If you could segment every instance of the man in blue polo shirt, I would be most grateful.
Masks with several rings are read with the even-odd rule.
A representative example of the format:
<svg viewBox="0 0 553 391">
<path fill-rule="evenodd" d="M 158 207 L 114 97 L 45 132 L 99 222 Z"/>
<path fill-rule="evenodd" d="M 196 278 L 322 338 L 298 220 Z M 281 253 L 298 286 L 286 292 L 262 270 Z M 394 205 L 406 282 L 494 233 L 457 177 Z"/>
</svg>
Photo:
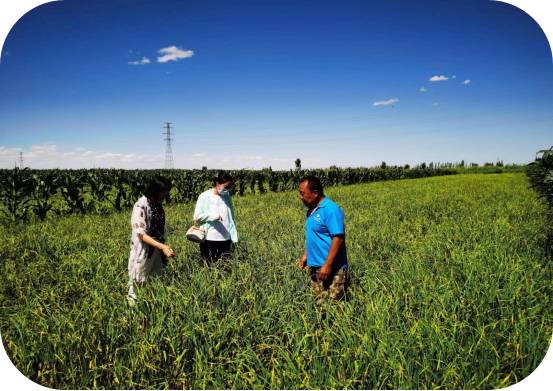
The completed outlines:
<svg viewBox="0 0 553 391">
<path fill-rule="evenodd" d="M 322 185 L 319 179 L 315 177 L 308 177 L 300 184 L 299 191 L 301 200 L 308 208 L 306 220 L 306 248 L 299 264 L 299 268 L 303 271 L 310 267 L 311 283 L 313 288 L 320 301 L 324 301 L 328 298 L 339 299 L 345 294 L 347 276 L 346 272 L 347 260 L 345 241 L 344 216 L 342 211 L 335 203 L 325 196 Z"/>
</svg>

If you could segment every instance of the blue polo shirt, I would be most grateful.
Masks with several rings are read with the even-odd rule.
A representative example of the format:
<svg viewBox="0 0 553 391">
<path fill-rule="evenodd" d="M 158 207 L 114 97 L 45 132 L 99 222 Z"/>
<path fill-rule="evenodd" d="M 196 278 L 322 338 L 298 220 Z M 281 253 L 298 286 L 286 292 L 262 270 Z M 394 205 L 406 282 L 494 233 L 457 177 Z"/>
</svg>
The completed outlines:
<svg viewBox="0 0 553 391">
<path fill-rule="evenodd" d="M 307 266 L 321 267 L 324 263 L 328 255 L 331 245 L 332 237 L 339 234 L 345 234 L 344 223 L 344 216 L 342 210 L 332 201 L 327 196 L 313 213 L 307 211 L 306 224 L 306 234 Z M 347 267 L 347 258 L 345 242 L 344 241 L 334 261 L 332 269 L 336 270 Z"/>
</svg>

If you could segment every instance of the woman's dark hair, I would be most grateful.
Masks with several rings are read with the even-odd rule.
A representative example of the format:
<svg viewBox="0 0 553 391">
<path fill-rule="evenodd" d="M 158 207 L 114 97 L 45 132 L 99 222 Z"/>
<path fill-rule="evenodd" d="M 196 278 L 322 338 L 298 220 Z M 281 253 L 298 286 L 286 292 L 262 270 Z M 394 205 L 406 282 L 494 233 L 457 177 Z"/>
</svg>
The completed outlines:
<svg viewBox="0 0 553 391">
<path fill-rule="evenodd" d="M 172 186 L 170 180 L 162 176 L 154 176 L 150 181 L 148 185 L 143 194 L 149 198 L 157 197 L 160 192 L 165 191 L 169 191 Z"/>
<path fill-rule="evenodd" d="M 160 177 L 160 179 L 164 182 L 167 187 L 168 192 L 169 191 L 171 190 L 173 186 L 172 187 L 172 183 L 168 178 L 164 177 Z"/>
<path fill-rule="evenodd" d="M 168 204 L 171 203 L 170 192 L 173 186 L 172 187 L 172 182 L 168 179 L 164 177 L 163 176 L 163 180 L 167 186 L 167 193 L 166 197 L 164 201 Z"/>
<path fill-rule="evenodd" d="M 229 173 L 221 171 L 218 176 L 214 177 L 214 179 L 213 184 L 216 185 L 217 183 L 221 184 L 229 182 L 233 183 L 233 179 L 231 175 Z"/>
</svg>

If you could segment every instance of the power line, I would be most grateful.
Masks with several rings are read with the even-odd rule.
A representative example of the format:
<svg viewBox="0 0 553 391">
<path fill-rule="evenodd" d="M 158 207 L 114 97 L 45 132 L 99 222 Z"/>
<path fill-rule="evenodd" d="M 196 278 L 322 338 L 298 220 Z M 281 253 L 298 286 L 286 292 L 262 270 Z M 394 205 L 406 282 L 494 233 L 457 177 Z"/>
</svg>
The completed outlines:
<svg viewBox="0 0 553 391">
<path fill-rule="evenodd" d="M 172 148 L 171 141 L 172 141 L 171 134 L 172 136 L 171 130 L 170 123 L 164 122 L 168 125 L 164 128 L 167 130 L 164 134 L 168 137 L 165 140 L 167 141 L 166 146 L 166 153 L 165 168 L 168 169 L 174 169 L 174 164 L 172 152 Z"/>
</svg>

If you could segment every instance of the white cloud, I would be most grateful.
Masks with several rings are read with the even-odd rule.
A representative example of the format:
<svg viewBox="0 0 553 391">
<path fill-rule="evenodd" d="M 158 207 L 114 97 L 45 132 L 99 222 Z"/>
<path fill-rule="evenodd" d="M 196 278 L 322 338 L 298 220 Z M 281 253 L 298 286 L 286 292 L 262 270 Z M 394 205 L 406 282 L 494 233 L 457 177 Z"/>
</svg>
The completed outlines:
<svg viewBox="0 0 553 391">
<path fill-rule="evenodd" d="M 34 145 L 27 149 L 17 148 L 7 148 L 0 145 L 0 168 L 11 168 L 15 165 L 19 166 L 19 152 L 23 152 L 23 157 L 25 166 L 38 169 L 55 168 L 67 169 L 94 168 L 150 169 L 165 168 L 165 152 L 161 146 L 161 153 L 155 154 L 120 153 L 116 151 L 96 150 L 84 150 L 77 151 L 72 146 L 65 150 L 63 146 L 50 143 L 42 145 Z M 246 168 L 259 169 L 271 166 L 276 170 L 287 170 L 294 167 L 295 158 L 267 157 L 260 155 L 236 155 L 224 154 L 216 156 L 212 156 L 205 153 L 196 153 L 192 155 L 182 156 L 174 153 L 174 161 L 177 168 L 189 169 L 202 167 L 226 169 L 239 169 Z M 307 159 L 301 159 L 305 168 L 309 167 Z M 313 163 L 312 167 L 322 167 L 321 163 Z"/>
<path fill-rule="evenodd" d="M 128 50 L 129 53 L 133 53 L 133 50 Z"/>
<path fill-rule="evenodd" d="M 262 160 L 265 159 L 261 156 L 258 156 L 242 155 L 238 155 L 238 159 L 239 158 L 246 160 Z"/>
<path fill-rule="evenodd" d="M 150 63 L 150 60 L 148 58 L 144 57 L 143 58 L 143 59 L 139 61 L 128 62 L 129 65 L 144 65 Z"/>
<path fill-rule="evenodd" d="M 164 56 L 156 58 L 158 62 L 163 63 L 170 61 L 177 61 L 180 59 L 191 57 L 194 55 L 194 52 L 190 50 L 183 50 L 174 46 L 170 46 L 172 47 L 163 48 L 158 51 L 159 54 L 164 54 Z"/>
<path fill-rule="evenodd" d="M 454 75 L 453 74 L 452 79 L 456 79 L 456 75 Z"/>
<path fill-rule="evenodd" d="M 291 158 L 283 158 L 277 157 L 269 158 L 258 155 L 233 155 L 225 154 L 218 156 L 213 156 L 202 153 L 198 153 L 188 157 L 184 157 L 174 156 L 175 167 L 184 168 L 199 168 L 203 166 L 210 168 L 241 169 L 243 168 L 258 169 L 271 166 L 274 170 L 287 170 L 294 167 L 294 163 L 295 159 Z"/>
<path fill-rule="evenodd" d="M 435 102 L 437 103 L 433 103 L 433 106 L 438 106 L 439 104 L 439 102 Z"/>
<path fill-rule="evenodd" d="M 171 72 L 167 72 L 167 74 L 171 74 Z"/>
<path fill-rule="evenodd" d="M 437 76 L 437 75 L 432 77 L 428 80 L 431 82 L 440 81 L 444 81 L 449 79 L 449 78 L 442 75 L 443 76 Z"/>
<path fill-rule="evenodd" d="M 3 53 L 5 56 L 12 56 L 12 54 L 10 52 L 6 51 Z"/>
<path fill-rule="evenodd" d="M 18 156 L 19 152 L 23 152 L 23 149 L 19 148 L 7 148 L 2 146 L 1 148 L 0 146 L 0 157 L 5 158 L 3 157 L 9 156 L 13 154 L 13 156 Z"/>
<path fill-rule="evenodd" d="M 420 90 L 420 91 L 425 92 L 428 90 L 424 87 L 423 86 Z"/>
<path fill-rule="evenodd" d="M 468 79 L 463 82 L 460 84 L 469 84 L 471 81 Z"/>
<path fill-rule="evenodd" d="M 32 145 L 30 149 L 32 154 L 33 153 L 56 153 L 57 151 L 57 146 L 53 144 L 49 143 L 42 145 Z"/>
<path fill-rule="evenodd" d="M 383 101 L 375 102 L 371 105 L 373 106 L 388 105 L 396 102 L 400 100 L 398 99 L 391 99 L 387 101 Z"/>
<path fill-rule="evenodd" d="M 102 154 L 96 155 L 97 158 L 119 158 L 124 156 L 121 154 L 107 153 Z"/>
<path fill-rule="evenodd" d="M 6 148 L 2 146 L 0 149 L 0 168 L 6 168 L 10 169 L 15 167 L 19 167 L 19 152 L 25 152 L 20 148 Z M 26 157 L 24 154 L 24 164 L 26 164 Z"/>
</svg>

